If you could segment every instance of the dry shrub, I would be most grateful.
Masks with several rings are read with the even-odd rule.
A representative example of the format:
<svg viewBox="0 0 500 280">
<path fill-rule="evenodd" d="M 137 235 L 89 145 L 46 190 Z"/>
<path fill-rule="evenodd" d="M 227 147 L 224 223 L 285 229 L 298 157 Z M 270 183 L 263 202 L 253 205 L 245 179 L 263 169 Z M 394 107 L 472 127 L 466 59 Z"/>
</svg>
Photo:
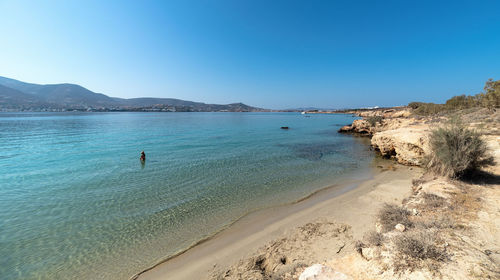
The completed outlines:
<svg viewBox="0 0 500 280">
<path fill-rule="evenodd" d="M 366 234 L 365 239 L 371 246 L 380 246 L 382 245 L 384 241 L 384 237 L 383 234 L 375 231 L 371 231 Z"/>
<path fill-rule="evenodd" d="M 409 218 L 411 216 L 411 212 L 402 207 L 394 204 L 390 204 L 386 203 L 378 213 L 378 218 L 382 226 L 383 232 L 387 232 L 394 229 L 395 225 L 400 223 L 410 228 L 413 224 Z"/>
<path fill-rule="evenodd" d="M 434 217 L 430 217 L 428 216 L 414 222 L 414 227 L 418 229 L 425 229 L 423 230 L 432 229 L 454 229 L 458 228 L 456 221 L 449 216 L 445 214 Z"/>
<path fill-rule="evenodd" d="M 426 181 L 420 178 L 421 179 L 412 179 L 412 186 L 417 187 L 422 184 L 426 182 Z"/>
<path fill-rule="evenodd" d="M 444 207 L 447 203 L 445 198 L 442 197 L 434 194 L 429 193 L 425 193 L 423 194 L 424 202 L 424 206 L 431 209 L 440 208 Z"/>
<path fill-rule="evenodd" d="M 462 178 L 473 173 L 482 167 L 493 164 L 493 159 L 488 153 L 488 149 L 485 142 L 481 138 L 479 133 L 466 127 L 458 121 L 453 121 L 449 126 L 436 129 L 431 132 L 430 137 L 430 143 L 431 151 L 430 155 L 427 159 L 426 167 L 435 173 L 452 178 Z"/>
<path fill-rule="evenodd" d="M 441 248 L 437 245 L 438 240 L 435 235 L 429 232 L 419 231 L 408 231 L 394 238 L 394 243 L 397 254 L 397 262 L 395 265 L 395 271 L 403 271 L 407 269 L 412 271 L 416 268 L 420 268 L 425 266 L 431 270 L 435 270 L 439 267 L 439 263 L 446 261 L 448 258 L 445 249 Z"/>
</svg>

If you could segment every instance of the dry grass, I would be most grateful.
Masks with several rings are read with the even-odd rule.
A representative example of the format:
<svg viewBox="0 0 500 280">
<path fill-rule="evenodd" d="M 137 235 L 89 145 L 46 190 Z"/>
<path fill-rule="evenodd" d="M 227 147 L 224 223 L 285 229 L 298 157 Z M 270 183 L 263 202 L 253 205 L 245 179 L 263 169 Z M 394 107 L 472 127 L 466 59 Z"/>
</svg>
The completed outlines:
<svg viewBox="0 0 500 280">
<path fill-rule="evenodd" d="M 415 220 L 414 223 L 414 227 L 418 229 L 428 230 L 431 229 L 436 229 L 440 230 L 449 229 L 454 229 L 458 228 L 457 222 L 451 217 L 446 213 L 441 213 L 441 214 L 434 216 L 430 216 L 428 215 Z"/>
<path fill-rule="evenodd" d="M 368 232 L 363 239 L 363 243 L 359 242 L 356 248 L 361 254 L 362 248 L 370 247 L 376 248 L 380 253 L 375 260 L 384 267 L 384 271 L 393 270 L 395 278 L 403 278 L 416 272 L 431 273 L 437 280 L 444 271 L 441 267 L 449 265 L 450 256 L 455 254 L 461 243 L 457 236 L 469 234 L 467 225 L 477 217 L 477 213 L 481 207 L 483 190 L 462 180 L 446 180 L 442 178 L 433 177 L 432 173 L 412 181 L 414 191 L 412 195 L 404 200 L 402 206 L 394 204 L 385 204 L 379 212 L 377 218 L 382 227 L 382 234 L 374 231 Z M 395 230 L 395 225 L 399 223 L 405 225 L 406 230 L 402 232 Z M 431 180 L 437 180 L 436 184 L 422 185 Z M 439 188 L 439 181 L 443 187 Z"/>
<path fill-rule="evenodd" d="M 427 181 L 421 178 L 418 179 L 412 179 L 412 185 L 413 187 L 417 187 L 426 182 Z"/>
<path fill-rule="evenodd" d="M 478 193 L 478 190 L 474 191 L 468 186 L 464 185 L 459 191 L 451 194 L 450 205 L 450 214 L 457 220 L 474 220 L 477 216 L 477 212 L 481 206 L 481 202 L 480 193 Z"/>
<path fill-rule="evenodd" d="M 446 206 L 447 204 L 446 199 L 440 196 L 433 194 L 429 193 L 425 193 L 423 194 L 424 204 L 425 208 L 430 209 L 442 208 Z"/>
<path fill-rule="evenodd" d="M 394 243 L 397 254 L 397 260 L 395 264 L 395 271 L 400 272 L 408 270 L 412 271 L 417 268 L 427 267 L 430 271 L 436 271 L 441 263 L 447 260 L 448 256 L 445 249 L 438 246 L 439 239 L 433 233 L 426 231 L 408 231 L 394 238 Z"/>
<path fill-rule="evenodd" d="M 452 218 L 451 213 L 447 199 L 441 196 L 435 194 L 423 192 L 422 195 L 423 201 L 419 203 L 418 207 L 423 213 L 417 217 L 413 217 L 414 227 L 420 229 L 452 229 L 456 228 L 456 221 Z"/>
<path fill-rule="evenodd" d="M 382 227 L 383 232 L 387 232 L 393 230 L 397 224 L 402 224 L 406 227 L 410 227 L 414 225 L 410 218 L 411 212 L 402 207 L 395 204 L 390 204 L 386 203 L 380 210 L 378 214 L 378 219 Z"/>
<path fill-rule="evenodd" d="M 388 204 L 386 203 L 378 213 L 378 218 L 382 226 L 382 231 L 387 232 L 394 229 L 395 225 L 400 223 L 410 228 L 413 224 L 409 218 L 411 214 L 409 211 L 402 207 L 394 204 Z"/>
<path fill-rule="evenodd" d="M 372 246 L 382 246 L 384 242 L 384 235 L 375 231 L 371 231 L 366 234 L 364 239 L 365 239 L 368 244 Z"/>
<path fill-rule="evenodd" d="M 421 195 L 422 199 L 417 208 L 423 210 L 422 214 L 415 216 L 406 216 L 413 228 L 394 237 L 392 241 L 396 252 L 396 256 L 394 266 L 394 271 L 398 273 L 402 273 L 407 270 L 412 271 L 418 268 L 426 268 L 433 273 L 437 273 L 442 263 L 448 259 L 445 249 L 439 246 L 440 241 L 439 236 L 448 229 L 455 229 L 455 220 L 449 216 L 448 202 L 446 198 L 430 193 L 423 192 Z"/>
</svg>

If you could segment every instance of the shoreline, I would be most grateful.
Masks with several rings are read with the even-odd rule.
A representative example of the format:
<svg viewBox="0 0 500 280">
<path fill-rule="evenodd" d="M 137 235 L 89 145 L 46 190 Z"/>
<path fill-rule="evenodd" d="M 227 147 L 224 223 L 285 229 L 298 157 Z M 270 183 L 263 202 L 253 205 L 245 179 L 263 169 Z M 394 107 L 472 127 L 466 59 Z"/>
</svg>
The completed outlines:
<svg viewBox="0 0 500 280">
<path fill-rule="evenodd" d="M 357 237 L 365 231 L 363 225 L 374 219 L 375 210 L 383 203 L 388 202 L 401 201 L 411 190 L 411 179 L 418 177 L 419 169 L 398 165 L 395 171 L 393 162 L 384 160 L 381 164 L 389 167 L 388 171 L 382 171 L 372 166 L 371 178 L 356 179 L 352 177 L 348 180 L 344 180 L 334 185 L 328 186 L 294 202 L 255 211 L 243 216 L 212 236 L 199 241 L 183 251 L 160 261 L 155 265 L 133 275 L 128 279 L 200 279 L 200 275 L 204 275 L 207 279 L 214 269 L 221 270 L 234 264 L 239 260 L 245 258 L 267 243 L 304 224 L 309 223 L 320 218 L 331 219 L 351 225 Z M 367 196 L 372 196 L 372 200 L 365 201 Z M 406 187 L 397 187 L 404 184 Z"/>
</svg>

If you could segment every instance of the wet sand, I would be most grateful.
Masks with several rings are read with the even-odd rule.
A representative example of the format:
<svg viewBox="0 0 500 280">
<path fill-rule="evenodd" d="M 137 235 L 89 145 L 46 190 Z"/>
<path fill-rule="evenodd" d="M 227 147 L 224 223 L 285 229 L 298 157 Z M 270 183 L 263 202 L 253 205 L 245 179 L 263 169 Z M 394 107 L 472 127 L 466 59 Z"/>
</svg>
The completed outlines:
<svg viewBox="0 0 500 280">
<path fill-rule="evenodd" d="M 353 240 L 361 238 L 363 234 L 369 230 L 374 223 L 375 215 L 382 204 L 388 202 L 400 203 L 402 199 L 411 193 L 411 180 L 421 175 L 421 170 L 398 165 L 396 170 L 390 168 L 383 171 L 375 168 L 373 178 L 363 181 L 351 181 L 329 187 L 293 204 L 270 208 L 252 213 L 239 220 L 222 232 L 179 255 L 164 261 L 132 277 L 132 279 L 202 279 L 209 278 L 214 271 L 222 271 L 226 268 L 236 264 L 239 260 L 251 257 L 257 250 L 271 241 L 293 233 L 300 226 L 323 219 L 351 225 Z M 394 166 L 388 162 L 389 167 Z M 323 254 L 319 251 L 314 253 Z M 324 257 L 319 254 L 318 258 Z"/>
</svg>

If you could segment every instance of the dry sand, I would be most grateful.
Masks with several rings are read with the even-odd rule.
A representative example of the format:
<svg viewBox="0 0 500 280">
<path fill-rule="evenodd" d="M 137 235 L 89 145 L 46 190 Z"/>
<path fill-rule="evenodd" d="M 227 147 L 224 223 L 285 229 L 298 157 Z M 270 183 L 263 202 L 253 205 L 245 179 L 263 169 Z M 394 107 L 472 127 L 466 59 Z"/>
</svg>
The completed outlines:
<svg viewBox="0 0 500 280">
<path fill-rule="evenodd" d="M 331 258 L 332 253 L 345 254 L 354 251 L 354 241 L 361 238 L 367 231 L 372 229 L 377 211 L 383 203 L 390 202 L 399 203 L 411 193 L 411 181 L 422 174 L 420 168 L 397 165 L 387 161 L 383 169 L 375 171 L 372 179 L 362 182 L 352 182 L 348 185 L 334 186 L 319 192 L 306 199 L 291 205 L 282 206 L 259 211 L 245 217 L 211 239 L 198 245 L 183 253 L 135 276 L 138 279 L 201 279 L 212 278 L 221 273 L 226 273 L 232 265 L 243 270 L 245 265 L 235 265 L 270 250 L 275 242 L 286 242 L 288 249 L 285 253 L 287 258 L 301 258 L 308 262 L 321 262 Z"/>
</svg>

